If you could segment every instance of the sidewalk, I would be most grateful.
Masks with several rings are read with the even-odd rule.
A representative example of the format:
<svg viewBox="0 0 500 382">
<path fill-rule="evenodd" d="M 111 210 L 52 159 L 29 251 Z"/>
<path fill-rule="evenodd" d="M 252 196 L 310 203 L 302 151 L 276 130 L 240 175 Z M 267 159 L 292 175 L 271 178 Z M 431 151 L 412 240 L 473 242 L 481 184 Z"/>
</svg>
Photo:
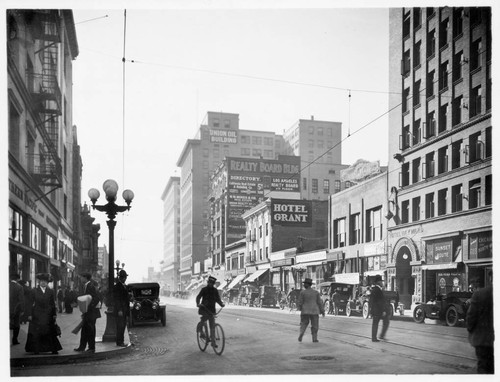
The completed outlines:
<svg viewBox="0 0 500 382">
<path fill-rule="evenodd" d="M 11 367 L 18 367 L 32 365 L 39 365 L 56 364 L 81 360 L 84 359 L 99 359 L 112 357 L 117 355 L 121 355 L 132 350 L 128 330 L 125 330 L 125 343 L 130 344 L 125 348 L 116 346 L 116 342 L 102 342 L 102 336 L 104 333 L 106 325 L 106 309 L 104 305 L 101 309 L 102 317 L 96 320 L 96 348 L 94 354 L 74 351 L 79 345 L 81 331 L 75 335 L 71 331 L 78 325 L 81 320 L 81 314 L 78 308 L 74 309 L 72 314 L 63 313 L 59 313 L 57 317 L 57 322 L 61 329 L 62 335 L 58 338 L 63 348 L 57 356 L 50 353 L 41 353 L 39 356 L 32 353 L 26 353 L 25 348 L 29 323 L 21 324 L 21 329 L 18 339 L 20 344 L 14 346 L 10 346 Z M 10 332 L 9 342 L 11 340 L 12 330 Z"/>
</svg>

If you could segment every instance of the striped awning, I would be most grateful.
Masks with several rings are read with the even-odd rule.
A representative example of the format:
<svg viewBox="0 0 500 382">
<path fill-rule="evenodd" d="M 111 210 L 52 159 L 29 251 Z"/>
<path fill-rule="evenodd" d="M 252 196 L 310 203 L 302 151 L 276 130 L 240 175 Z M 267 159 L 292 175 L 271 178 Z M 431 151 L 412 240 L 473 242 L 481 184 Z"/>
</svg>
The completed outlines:
<svg viewBox="0 0 500 382">
<path fill-rule="evenodd" d="M 231 289 L 233 288 L 243 280 L 247 275 L 248 274 L 239 274 L 234 278 L 228 286 L 227 289 Z"/>
<path fill-rule="evenodd" d="M 260 269 L 262 270 L 258 270 L 250 275 L 245 281 L 248 282 L 252 282 L 259 278 L 260 277 L 267 271 L 270 269 Z"/>
</svg>

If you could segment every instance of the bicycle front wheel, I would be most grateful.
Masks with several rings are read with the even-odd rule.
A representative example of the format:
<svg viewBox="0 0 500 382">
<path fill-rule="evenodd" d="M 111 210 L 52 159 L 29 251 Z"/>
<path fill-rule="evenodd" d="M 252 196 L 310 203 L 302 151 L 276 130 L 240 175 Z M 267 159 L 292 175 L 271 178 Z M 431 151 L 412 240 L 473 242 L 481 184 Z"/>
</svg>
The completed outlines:
<svg viewBox="0 0 500 382">
<path fill-rule="evenodd" d="M 197 341 L 199 348 L 201 351 L 205 351 L 208 345 L 209 341 L 209 337 L 208 328 L 206 324 L 203 324 L 198 332 L 197 330 Z"/>
<path fill-rule="evenodd" d="M 223 329 L 221 325 L 219 324 L 215 324 L 214 331 L 215 331 L 214 336 L 214 338 L 215 344 L 212 344 L 215 354 L 220 355 L 223 353 L 225 345 L 225 337 Z"/>
</svg>

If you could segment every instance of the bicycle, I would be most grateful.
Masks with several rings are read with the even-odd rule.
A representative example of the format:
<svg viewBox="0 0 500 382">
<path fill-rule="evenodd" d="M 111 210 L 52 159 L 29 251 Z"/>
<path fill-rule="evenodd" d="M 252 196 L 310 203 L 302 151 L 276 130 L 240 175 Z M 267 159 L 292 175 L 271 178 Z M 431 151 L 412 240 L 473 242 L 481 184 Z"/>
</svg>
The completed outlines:
<svg viewBox="0 0 500 382">
<path fill-rule="evenodd" d="M 200 330 L 197 329 L 197 342 L 199 347 L 201 351 L 205 351 L 210 342 L 214 351 L 217 355 L 221 355 L 223 353 L 225 346 L 225 337 L 223 329 L 221 325 L 215 322 L 214 329 L 214 342 L 211 341 L 210 333 L 209 329 L 208 320 L 206 320 L 201 326 Z M 218 312 L 214 314 L 208 311 L 204 306 L 200 304 L 200 307 L 202 307 L 214 317 L 215 320 L 222 309 L 222 306 Z"/>
</svg>

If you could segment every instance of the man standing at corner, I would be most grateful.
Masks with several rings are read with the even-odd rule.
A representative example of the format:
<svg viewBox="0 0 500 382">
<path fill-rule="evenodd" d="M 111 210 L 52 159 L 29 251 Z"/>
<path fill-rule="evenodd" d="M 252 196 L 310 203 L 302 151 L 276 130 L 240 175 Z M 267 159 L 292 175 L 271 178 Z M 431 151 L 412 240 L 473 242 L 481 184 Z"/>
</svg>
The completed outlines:
<svg viewBox="0 0 500 382">
<path fill-rule="evenodd" d="M 99 300 L 96 289 L 92 282 L 90 273 L 84 273 L 80 275 L 83 279 L 84 285 L 84 291 L 83 295 L 91 295 L 91 300 L 87 308 L 87 312 L 82 314 L 83 324 L 81 333 L 80 344 L 78 348 L 74 349 L 76 351 L 85 351 L 85 347 L 88 345 L 87 353 L 95 353 L 96 319 L 101 317 L 100 311 L 97 307 Z"/>
<path fill-rule="evenodd" d="M 387 312 L 386 302 L 382 288 L 383 288 L 383 281 L 381 276 L 377 275 L 374 280 L 375 284 L 371 291 L 369 302 L 370 311 L 372 316 L 372 342 L 379 342 L 379 339 L 377 339 L 378 326 L 381 318 L 383 321 L 383 325 L 381 334 L 379 338 L 384 339 L 389 326 L 389 316 Z"/>
<path fill-rule="evenodd" d="M 24 292 L 23 288 L 18 281 L 20 278 L 19 274 L 15 273 L 10 275 L 9 299 L 10 305 L 10 310 L 9 314 L 10 322 L 10 328 L 13 332 L 12 341 L 12 345 L 16 345 L 19 344 L 18 337 L 20 330 L 20 319 L 23 313 L 24 309 Z"/>
<path fill-rule="evenodd" d="M 301 342 L 304 334 L 310 322 L 311 322 L 311 326 L 312 342 L 319 342 L 317 336 L 319 325 L 319 313 L 325 318 L 325 311 L 318 291 L 311 289 L 312 283 L 312 279 L 306 278 L 303 283 L 305 289 L 300 291 L 297 304 L 297 309 L 301 311 L 300 328 L 300 333 L 298 339 L 299 342 Z"/>
<path fill-rule="evenodd" d="M 127 279 L 128 275 L 125 270 L 121 269 L 118 274 L 118 280 L 113 288 L 113 308 L 115 317 L 116 325 L 116 345 L 118 346 L 125 347 L 129 345 L 124 343 L 124 334 L 126 327 L 127 322 L 127 318 L 129 314 L 129 298 L 128 289 L 125 283 Z"/>
<path fill-rule="evenodd" d="M 469 342 L 475 348 L 477 360 L 477 372 L 480 374 L 494 374 L 494 331 L 493 308 L 493 295 L 492 270 L 489 273 L 489 285 L 474 292 L 466 316 L 466 323 L 469 334 Z"/>
</svg>

